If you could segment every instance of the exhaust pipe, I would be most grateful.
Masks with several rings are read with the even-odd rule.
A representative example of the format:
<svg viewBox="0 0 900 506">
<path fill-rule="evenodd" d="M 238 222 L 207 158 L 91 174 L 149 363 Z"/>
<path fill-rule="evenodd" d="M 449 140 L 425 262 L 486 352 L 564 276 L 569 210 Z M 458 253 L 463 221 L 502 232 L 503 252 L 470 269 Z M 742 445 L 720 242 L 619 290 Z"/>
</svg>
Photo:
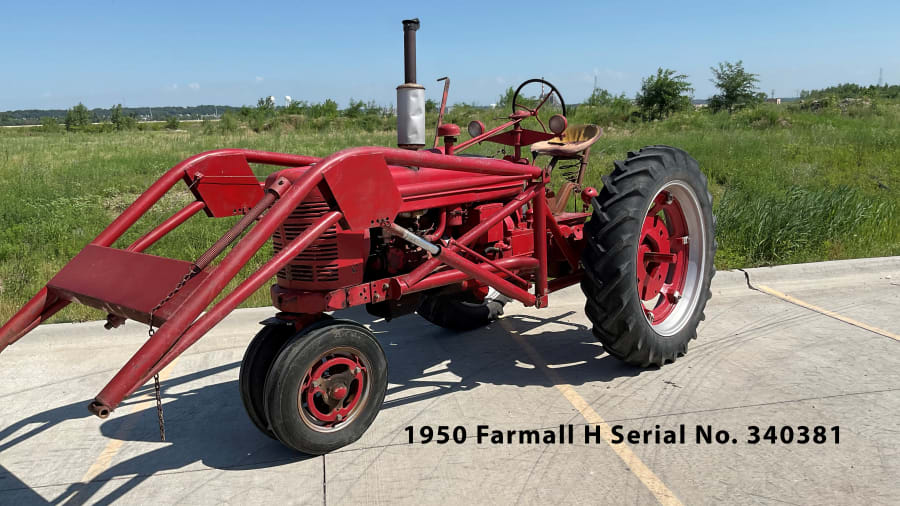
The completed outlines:
<svg viewBox="0 0 900 506">
<path fill-rule="evenodd" d="M 416 32 L 420 26 L 419 18 L 403 20 L 404 42 L 404 73 L 405 83 L 397 87 L 397 117 L 398 147 L 406 149 L 419 149 L 425 146 L 425 88 L 421 85 L 416 83 Z"/>
</svg>

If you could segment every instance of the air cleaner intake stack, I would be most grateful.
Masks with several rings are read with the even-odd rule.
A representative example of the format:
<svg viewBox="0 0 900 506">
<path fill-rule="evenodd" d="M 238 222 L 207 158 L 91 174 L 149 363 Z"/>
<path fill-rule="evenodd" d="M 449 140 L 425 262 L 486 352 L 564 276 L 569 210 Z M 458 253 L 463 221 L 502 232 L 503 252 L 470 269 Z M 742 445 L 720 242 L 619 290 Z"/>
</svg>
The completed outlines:
<svg viewBox="0 0 900 506">
<path fill-rule="evenodd" d="M 425 146 L 425 88 L 421 85 L 416 83 L 416 32 L 420 26 L 419 18 L 403 20 L 404 42 L 404 65 L 405 83 L 397 87 L 397 116 L 398 146 L 407 149 L 418 149 Z"/>
</svg>

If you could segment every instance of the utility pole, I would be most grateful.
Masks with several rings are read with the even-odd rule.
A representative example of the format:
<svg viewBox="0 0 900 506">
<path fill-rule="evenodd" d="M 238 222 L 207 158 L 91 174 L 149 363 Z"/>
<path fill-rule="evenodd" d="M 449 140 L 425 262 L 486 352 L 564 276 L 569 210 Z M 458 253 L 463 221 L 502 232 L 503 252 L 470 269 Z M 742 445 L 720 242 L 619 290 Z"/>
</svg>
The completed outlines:
<svg viewBox="0 0 900 506">
<path fill-rule="evenodd" d="M 879 70 L 878 87 L 882 87 L 883 85 L 883 68 L 880 68 Z"/>
</svg>

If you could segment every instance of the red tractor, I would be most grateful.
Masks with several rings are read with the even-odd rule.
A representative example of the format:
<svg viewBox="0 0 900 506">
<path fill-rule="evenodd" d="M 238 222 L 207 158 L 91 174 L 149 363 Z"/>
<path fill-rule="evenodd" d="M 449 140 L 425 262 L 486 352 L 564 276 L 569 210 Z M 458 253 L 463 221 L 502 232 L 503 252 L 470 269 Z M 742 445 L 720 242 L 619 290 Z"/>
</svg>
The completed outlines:
<svg viewBox="0 0 900 506">
<path fill-rule="evenodd" d="M 343 150 L 325 158 L 233 149 L 205 152 L 171 168 L 74 258 L 0 330 L 0 351 L 73 301 L 107 311 L 107 329 L 131 319 L 151 326 L 150 338 L 94 399 L 89 411 L 103 418 L 274 276 L 271 298 L 279 313 L 267 320 L 248 346 L 240 370 L 240 392 L 248 414 L 262 432 L 303 453 L 322 454 L 356 441 L 374 420 L 382 404 L 387 384 L 387 363 L 379 342 L 363 324 L 331 317 L 330 312 L 364 304 L 369 313 L 388 319 L 415 312 L 435 324 L 455 331 L 484 326 L 502 314 L 503 304 L 512 300 L 540 308 L 548 306 L 549 294 L 579 282 L 586 296 L 585 312 L 606 352 L 636 366 L 660 366 L 685 353 L 707 304 L 716 246 L 710 193 L 696 161 L 681 149 L 650 145 L 616 163 L 600 191 L 582 185 L 590 149 L 603 133 L 595 125 L 567 126 L 565 103 L 556 88 L 544 80 L 529 80 L 517 91 L 507 121 L 488 130 L 477 120 L 467 126 L 471 138 L 459 143 L 460 127 L 442 123 L 449 81 L 445 83 L 434 147 L 425 150 L 424 89 L 415 79 L 415 36 L 419 20 L 406 20 L 404 24 L 406 83 L 398 87 L 398 148 L 362 147 Z M 200 211 L 213 218 L 243 215 L 224 236 L 192 263 L 143 253 L 147 248 Z M 128 246 L 113 248 L 118 238 L 181 180 L 197 199 Z M 271 239 L 275 255 L 228 294 L 212 303 L 250 258 Z M 512 152 L 501 157 L 472 156 L 462 152 L 485 141 L 505 146 Z M 261 182 L 253 174 L 250 163 L 284 167 Z M 527 103 L 521 93 L 525 85 L 540 86 L 545 91 Z M 548 103 L 562 112 L 547 118 Z"/>
</svg>

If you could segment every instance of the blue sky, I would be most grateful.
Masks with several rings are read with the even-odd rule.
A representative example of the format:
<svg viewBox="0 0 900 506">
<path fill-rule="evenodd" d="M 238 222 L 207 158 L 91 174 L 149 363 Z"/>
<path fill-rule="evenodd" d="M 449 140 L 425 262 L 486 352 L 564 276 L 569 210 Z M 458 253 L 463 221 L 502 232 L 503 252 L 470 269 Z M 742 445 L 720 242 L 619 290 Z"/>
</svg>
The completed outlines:
<svg viewBox="0 0 900 506">
<path fill-rule="evenodd" d="M 600 87 L 634 96 L 642 79 L 661 65 L 689 75 L 697 98 L 707 98 L 713 91 L 708 67 L 724 60 L 743 60 L 747 70 L 759 74 L 761 90 L 791 97 L 800 89 L 818 88 L 841 82 L 876 83 L 880 66 L 888 83 L 900 83 L 900 2 L 756 2 L 734 6 L 733 2 L 577 2 L 405 2 L 396 6 L 380 2 L 241 2 L 157 1 L 56 2 L 0 0 L 0 110 L 31 108 L 65 108 L 81 101 L 90 107 L 218 104 L 255 104 L 257 98 L 270 95 L 312 101 L 333 98 L 343 105 L 351 98 L 393 103 L 395 87 L 403 81 L 401 18 L 420 17 L 418 75 L 430 98 L 440 99 L 439 76 L 451 76 L 451 102 L 492 103 L 506 87 L 539 75 L 558 85 L 567 101 L 578 102 L 590 94 L 595 77 Z"/>
</svg>

